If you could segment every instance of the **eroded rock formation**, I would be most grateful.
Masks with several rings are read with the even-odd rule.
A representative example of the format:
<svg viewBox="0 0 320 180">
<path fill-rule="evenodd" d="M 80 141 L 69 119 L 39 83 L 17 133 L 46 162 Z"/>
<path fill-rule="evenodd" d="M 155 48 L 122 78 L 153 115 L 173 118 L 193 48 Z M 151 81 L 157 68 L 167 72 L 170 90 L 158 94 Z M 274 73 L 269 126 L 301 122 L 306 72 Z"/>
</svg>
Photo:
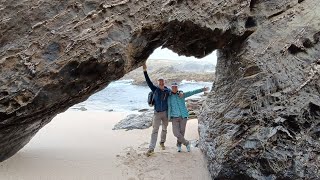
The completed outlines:
<svg viewBox="0 0 320 180">
<path fill-rule="evenodd" d="M 218 179 L 319 179 L 320 147 L 319 143 L 320 131 L 320 89 L 319 84 L 320 54 L 319 47 L 320 29 L 320 0 L 184 0 L 112 0 L 108 1 L 94 0 L 63 1 L 59 0 L 27 0 L 23 1 L 0 0 L 0 160 L 4 160 L 14 154 L 28 142 L 40 128 L 49 123 L 56 114 L 81 101 L 142 64 L 155 48 L 162 46 L 184 55 L 202 57 L 217 49 L 219 54 L 214 91 L 209 94 L 200 117 L 200 138 L 199 145 L 206 155 L 212 177 Z"/>
</svg>

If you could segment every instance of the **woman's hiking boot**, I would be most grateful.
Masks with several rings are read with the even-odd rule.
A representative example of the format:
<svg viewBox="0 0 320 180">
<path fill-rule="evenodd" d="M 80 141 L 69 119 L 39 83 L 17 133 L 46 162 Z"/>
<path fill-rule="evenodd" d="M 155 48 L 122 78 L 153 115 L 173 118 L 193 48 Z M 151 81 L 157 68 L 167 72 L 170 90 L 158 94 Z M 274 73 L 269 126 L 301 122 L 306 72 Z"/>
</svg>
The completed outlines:
<svg viewBox="0 0 320 180">
<path fill-rule="evenodd" d="M 181 145 L 178 145 L 177 148 L 177 152 L 181 152 L 182 150 Z"/>
<path fill-rule="evenodd" d="M 160 146 L 162 150 L 165 150 L 165 146 L 164 143 L 160 143 Z"/>
<path fill-rule="evenodd" d="M 187 151 L 190 152 L 191 150 L 191 143 L 188 143 L 188 145 L 186 145 Z"/>
</svg>

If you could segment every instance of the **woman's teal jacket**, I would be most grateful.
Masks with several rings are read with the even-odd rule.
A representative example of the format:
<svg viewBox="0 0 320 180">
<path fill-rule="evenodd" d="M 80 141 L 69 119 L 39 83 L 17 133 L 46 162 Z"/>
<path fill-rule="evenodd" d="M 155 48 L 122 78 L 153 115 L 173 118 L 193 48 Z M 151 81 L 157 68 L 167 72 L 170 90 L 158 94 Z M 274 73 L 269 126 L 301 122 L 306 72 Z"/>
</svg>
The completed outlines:
<svg viewBox="0 0 320 180">
<path fill-rule="evenodd" d="M 187 119 L 189 116 L 189 114 L 186 106 L 185 99 L 186 98 L 199 93 L 203 92 L 203 88 L 195 90 L 182 93 L 184 94 L 182 98 L 178 95 L 180 94 L 178 93 L 175 94 L 171 92 L 168 98 L 168 117 L 169 121 L 171 118 L 177 117 L 181 117 Z"/>
</svg>

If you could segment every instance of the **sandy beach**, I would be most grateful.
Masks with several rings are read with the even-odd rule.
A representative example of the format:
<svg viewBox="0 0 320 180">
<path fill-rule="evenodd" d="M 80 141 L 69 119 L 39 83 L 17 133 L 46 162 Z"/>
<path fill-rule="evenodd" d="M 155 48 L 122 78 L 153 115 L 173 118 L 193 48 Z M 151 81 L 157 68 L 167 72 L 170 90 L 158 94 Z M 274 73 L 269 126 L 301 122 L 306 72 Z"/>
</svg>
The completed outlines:
<svg viewBox="0 0 320 180">
<path fill-rule="evenodd" d="M 154 155 L 150 157 L 146 157 L 144 153 L 147 149 L 150 137 L 151 129 L 126 131 L 122 130 L 113 131 L 112 128 L 118 121 L 125 117 L 125 114 L 112 112 L 84 112 L 68 111 L 58 115 L 33 138 L 26 146 L 10 159 L 0 163 L 0 180 L 66 180 L 86 180 L 91 179 L 98 180 L 102 179 L 115 180 L 169 180 L 173 179 L 178 180 L 207 180 L 211 179 L 207 170 L 205 160 L 202 154 L 198 148 L 192 148 L 192 152 L 188 153 L 185 149 L 180 153 L 176 152 L 175 141 L 177 140 L 173 137 L 171 123 L 168 128 L 167 149 L 162 151 L 158 146 Z M 191 140 L 198 139 L 197 126 L 197 120 L 189 120 L 187 127 L 186 138 Z"/>
</svg>

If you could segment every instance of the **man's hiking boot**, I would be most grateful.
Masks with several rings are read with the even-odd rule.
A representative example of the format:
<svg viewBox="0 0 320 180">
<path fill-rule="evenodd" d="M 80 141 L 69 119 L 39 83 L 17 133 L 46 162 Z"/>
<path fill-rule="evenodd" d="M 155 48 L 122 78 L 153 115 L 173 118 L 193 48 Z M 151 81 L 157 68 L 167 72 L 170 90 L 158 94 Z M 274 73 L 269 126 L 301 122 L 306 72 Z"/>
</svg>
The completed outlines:
<svg viewBox="0 0 320 180">
<path fill-rule="evenodd" d="M 160 143 L 160 146 L 162 150 L 165 150 L 165 146 L 164 143 Z"/>
<path fill-rule="evenodd" d="M 154 154 L 154 150 L 150 149 L 146 152 L 146 156 L 149 157 L 153 154 Z"/>
<path fill-rule="evenodd" d="M 177 148 L 177 152 L 181 152 L 182 150 L 181 145 L 178 145 Z"/>
<path fill-rule="evenodd" d="M 187 151 L 190 152 L 191 150 L 191 145 L 190 142 L 187 146 L 186 144 Z"/>
</svg>

